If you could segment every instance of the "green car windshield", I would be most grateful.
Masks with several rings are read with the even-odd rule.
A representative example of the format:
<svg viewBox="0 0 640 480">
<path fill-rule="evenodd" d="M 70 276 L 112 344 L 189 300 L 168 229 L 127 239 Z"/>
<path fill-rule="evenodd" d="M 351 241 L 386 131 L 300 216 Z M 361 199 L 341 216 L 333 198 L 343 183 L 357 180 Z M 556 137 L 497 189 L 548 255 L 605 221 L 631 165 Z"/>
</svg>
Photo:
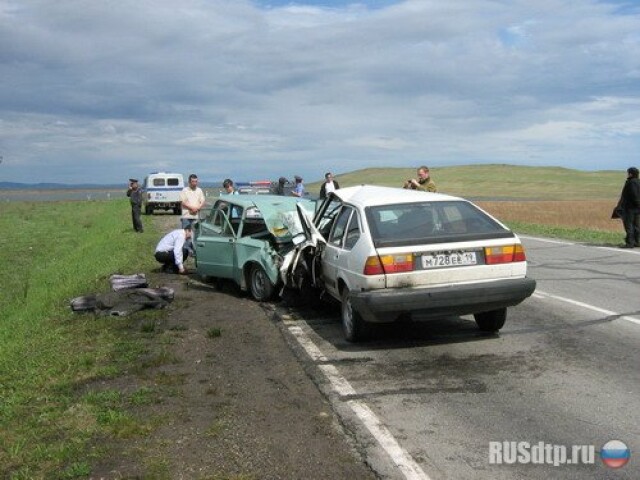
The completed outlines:
<svg viewBox="0 0 640 480">
<path fill-rule="evenodd" d="M 309 200 L 292 197 L 257 196 L 242 196 L 236 203 L 235 199 L 224 200 L 224 204 L 218 201 L 211 215 L 215 214 L 215 210 L 222 210 L 232 223 L 234 223 L 234 208 L 239 207 L 243 212 L 243 221 L 246 226 L 253 224 L 264 224 L 271 234 L 275 237 L 278 242 L 288 242 L 295 236 L 304 232 L 296 207 L 299 202 L 308 213 L 313 216 L 315 208 L 315 202 Z M 229 218 L 229 207 L 231 207 L 231 218 Z"/>
</svg>

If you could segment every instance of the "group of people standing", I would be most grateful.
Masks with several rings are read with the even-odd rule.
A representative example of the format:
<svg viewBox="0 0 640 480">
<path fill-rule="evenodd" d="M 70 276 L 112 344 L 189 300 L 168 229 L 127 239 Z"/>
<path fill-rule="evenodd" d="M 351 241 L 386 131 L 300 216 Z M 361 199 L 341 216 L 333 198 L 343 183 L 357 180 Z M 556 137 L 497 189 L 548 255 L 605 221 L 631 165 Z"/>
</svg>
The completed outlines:
<svg viewBox="0 0 640 480">
<path fill-rule="evenodd" d="M 333 179 L 333 175 L 330 171 L 325 174 L 325 180 L 320 189 L 319 198 L 325 198 L 327 194 L 340 188 L 338 182 Z M 304 197 L 306 194 L 303 177 L 296 175 L 294 178 L 294 186 L 289 193 L 291 196 Z M 287 191 L 286 186 L 289 182 L 286 177 L 280 177 L 275 187 L 274 193 L 277 195 L 287 195 Z M 228 178 L 223 181 L 223 190 L 220 195 L 233 195 L 239 193 L 235 189 L 234 182 Z"/>
<path fill-rule="evenodd" d="M 199 213 L 205 205 L 205 194 L 198 185 L 198 176 L 192 173 L 188 178 L 188 185 L 180 192 L 181 212 L 181 228 L 171 231 L 160 240 L 155 250 L 155 257 L 162 265 L 162 271 L 171 271 L 182 274 L 187 273 L 184 263 L 192 250 L 191 238 L 193 225 L 199 218 Z M 138 180 L 131 178 L 129 182 L 129 186 L 126 194 L 130 199 L 133 227 L 135 231 L 140 233 L 144 232 L 141 217 L 141 213 L 143 201 L 143 191 L 140 187 Z"/>
<path fill-rule="evenodd" d="M 205 194 L 198 185 L 199 181 L 197 175 L 191 174 L 188 178 L 188 185 L 180 192 L 181 212 L 181 228 L 172 231 L 165 235 L 156 246 L 155 253 L 156 260 L 162 264 L 162 271 L 170 271 L 182 274 L 187 273 L 184 263 L 193 250 L 191 241 L 192 237 L 193 224 L 199 219 L 199 214 L 205 204 Z M 131 178 L 129 182 L 129 187 L 126 193 L 131 202 L 133 228 L 137 232 L 143 233 L 141 214 L 143 199 L 143 191 L 140 187 L 138 180 Z M 422 166 L 417 169 L 417 178 L 406 180 L 404 188 L 434 192 L 436 191 L 435 183 L 431 180 L 428 167 Z M 339 184 L 334 178 L 330 171 L 324 174 L 324 181 L 320 187 L 319 198 L 323 199 L 340 188 Z M 299 197 L 305 197 L 305 191 L 303 178 L 297 174 L 294 178 L 295 184 L 289 195 Z M 220 195 L 238 195 L 233 180 L 228 178 L 223 181 L 223 191 Z M 275 193 L 285 195 L 284 187 L 288 181 L 285 177 L 280 177 Z"/>
<path fill-rule="evenodd" d="M 155 252 L 155 257 L 158 262 L 162 264 L 162 270 L 183 274 L 187 273 L 184 263 L 189 255 L 193 253 L 193 246 L 191 242 L 193 225 L 199 218 L 199 214 L 205 205 L 205 196 L 203 191 L 198 185 L 199 181 L 197 175 L 191 174 L 188 178 L 188 185 L 180 192 L 180 198 L 182 210 L 180 219 L 181 223 L 181 229 L 177 229 L 170 232 L 162 238 L 156 247 Z"/>
</svg>

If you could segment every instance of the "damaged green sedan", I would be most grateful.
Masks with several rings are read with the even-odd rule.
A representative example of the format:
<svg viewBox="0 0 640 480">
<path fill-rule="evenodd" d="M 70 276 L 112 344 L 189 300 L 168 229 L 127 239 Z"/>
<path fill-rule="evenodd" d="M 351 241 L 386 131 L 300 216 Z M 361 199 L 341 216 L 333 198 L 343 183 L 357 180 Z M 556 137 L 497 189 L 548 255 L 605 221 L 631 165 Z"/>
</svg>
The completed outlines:
<svg viewBox="0 0 640 480">
<path fill-rule="evenodd" d="M 315 202 L 294 197 L 289 197 L 266 195 L 229 195 L 220 198 L 215 202 L 207 218 L 196 225 L 193 240 L 197 272 L 200 276 L 234 280 L 244 292 L 248 290 L 257 301 L 266 301 L 273 297 L 280 285 L 279 270 L 285 255 L 294 248 L 297 239 L 303 239 L 303 229 L 296 207 L 298 203 L 313 216 Z"/>
</svg>

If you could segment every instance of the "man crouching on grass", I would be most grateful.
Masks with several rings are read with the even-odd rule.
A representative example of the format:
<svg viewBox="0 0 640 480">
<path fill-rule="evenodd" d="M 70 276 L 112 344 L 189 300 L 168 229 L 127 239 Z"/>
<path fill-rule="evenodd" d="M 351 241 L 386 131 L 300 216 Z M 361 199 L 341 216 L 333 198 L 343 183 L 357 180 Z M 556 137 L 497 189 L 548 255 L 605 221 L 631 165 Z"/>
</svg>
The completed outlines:
<svg viewBox="0 0 640 480">
<path fill-rule="evenodd" d="M 185 242 L 192 238 L 192 232 L 191 225 L 186 225 L 184 228 L 171 231 L 162 238 L 155 249 L 155 257 L 158 262 L 162 264 L 162 271 L 184 274 L 188 273 L 184 266 L 184 263 L 189 255 L 189 251 L 185 246 Z"/>
</svg>

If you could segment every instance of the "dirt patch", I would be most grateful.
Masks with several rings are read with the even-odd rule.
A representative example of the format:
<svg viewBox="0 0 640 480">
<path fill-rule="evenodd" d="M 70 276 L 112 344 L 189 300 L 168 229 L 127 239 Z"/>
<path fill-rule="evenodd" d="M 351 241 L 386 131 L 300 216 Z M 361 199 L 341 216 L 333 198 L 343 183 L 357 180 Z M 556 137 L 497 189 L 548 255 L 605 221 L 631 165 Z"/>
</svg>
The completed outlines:
<svg viewBox="0 0 640 480">
<path fill-rule="evenodd" d="M 151 326 L 132 323 L 132 331 L 145 332 L 146 353 L 126 376 L 100 383 L 98 387 L 126 392 L 145 391 L 149 401 L 130 408 L 141 427 L 132 437 L 102 440 L 96 447 L 102 449 L 102 459 L 92 466 L 91 478 L 249 479 L 332 478 L 376 478 L 358 456 L 337 421 L 330 406 L 288 347 L 279 327 L 273 304 L 259 304 L 242 294 L 234 285 L 226 283 L 219 289 L 197 283 L 187 277 L 157 272 L 147 273 L 152 284 L 175 287 L 177 299 Z M 153 217 L 168 230 L 175 227 L 175 218 Z"/>
</svg>

